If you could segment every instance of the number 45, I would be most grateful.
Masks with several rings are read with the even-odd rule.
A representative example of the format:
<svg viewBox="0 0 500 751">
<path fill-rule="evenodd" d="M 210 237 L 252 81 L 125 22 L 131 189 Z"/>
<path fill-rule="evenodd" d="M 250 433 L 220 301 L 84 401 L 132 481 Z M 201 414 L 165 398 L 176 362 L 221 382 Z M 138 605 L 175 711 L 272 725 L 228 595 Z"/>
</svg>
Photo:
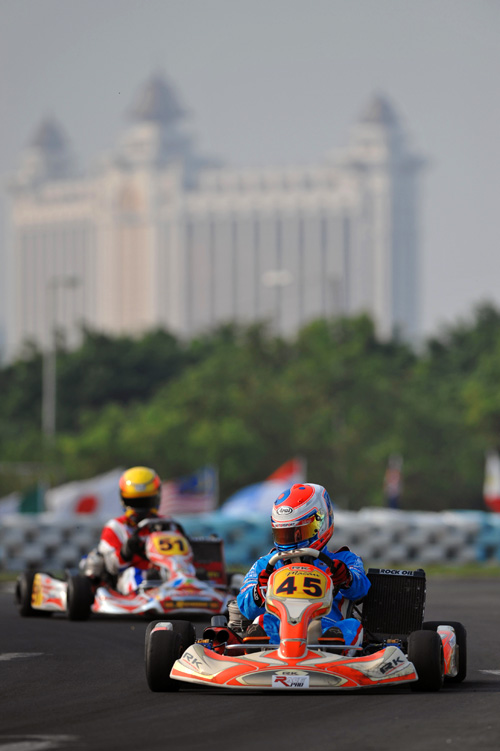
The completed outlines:
<svg viewBox="0 0 500 751">
<path fill-rule="evenodd" d="M 280 584 L 276 591 L 276 594 L 286 594 L 291 595 L 298 590 L 311 597 L 321 597 L 322 591 L 320 584 L 320 579 L 312 576 L 300 577 L 301 587 L 296 586 L 296 578 L 294 575 L 290 575 Z"/>
</svg>

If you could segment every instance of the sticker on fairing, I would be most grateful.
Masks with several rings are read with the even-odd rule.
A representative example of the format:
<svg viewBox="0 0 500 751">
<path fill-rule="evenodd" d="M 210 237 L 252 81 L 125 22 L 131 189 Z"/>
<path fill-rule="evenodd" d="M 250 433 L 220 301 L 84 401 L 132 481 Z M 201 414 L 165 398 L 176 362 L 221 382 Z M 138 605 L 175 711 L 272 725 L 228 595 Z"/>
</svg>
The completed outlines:
<svg viewBox="0 0 500 751">
<path fill-rule="evenodd" d="M 41 606 L 43 602 L 42 574 L 38 573 L 34 576 L 32 588 L 31 602 L 32 606 L 37 607 Z"/>
<path fill-rule="evenodd" d="M 273 674 L 272 679 L 272 688 L 295 688 L 300 689 L 305 688 L 309 688 L 309 674 Z"/>
<path fill-rule="evenodd" d="M 316 574 L 311 574 L 309 571 L 305 572 L 296 571 L 292 574 L 290 569 L 285 568 L 282 570 L 278 570 L 275 574 L 273 582 L 273 594 L 285 598 L 318 599 L 324 597 L 326 593 L 327 577 L 320 571 Z"/>
</svg>

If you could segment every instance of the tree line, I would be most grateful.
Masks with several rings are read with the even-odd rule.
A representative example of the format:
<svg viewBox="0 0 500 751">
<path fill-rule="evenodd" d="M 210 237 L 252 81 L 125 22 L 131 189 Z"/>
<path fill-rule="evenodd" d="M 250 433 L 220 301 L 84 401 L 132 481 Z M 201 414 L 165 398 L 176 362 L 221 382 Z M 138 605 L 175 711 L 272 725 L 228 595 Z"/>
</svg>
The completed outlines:
<svg viewBox="0 0 500 751">
<path fill-rule="evenodd" d="M 457 322 L 416 349 L 396 338 L 388 342 L 377 339 L 372 321 L 366 316 L 315 321 L 301 329 L 293 339 L 278 338 L 265 323 L 246 326 L 230 324 L 186 342 L 161 329 L 139 337 L 114 337 L 85 329 L 81 347 L 70 352 L 60 336 L 57 349 L 57 431 L 54 441 L 44 440 L 41 429 L 43 354 L 33 345 L 27 345 L 18 360 L 0 369 L 0 496 L 42 480 L 53 484 L 90 477 L 115 467 L 142 464 L 154 466 L 164 479 L 185 475 L 206 464 L 218 466 L 221 502 L 242 486 L 263 480 L 287 459 L 301 455 L 306 461 L 308 479 L 325 485 L 339 506 L 352 509 L 384 503 L 382 485 L 389 456 L 396 454 L 404 458 L 401 508 L 434 510 L 483 507 L 482 490 L 485 451 L 497 445 L 500 432 L 500 311 L 486 303 L 475 309 L 470 320 Z"/>
</svg>

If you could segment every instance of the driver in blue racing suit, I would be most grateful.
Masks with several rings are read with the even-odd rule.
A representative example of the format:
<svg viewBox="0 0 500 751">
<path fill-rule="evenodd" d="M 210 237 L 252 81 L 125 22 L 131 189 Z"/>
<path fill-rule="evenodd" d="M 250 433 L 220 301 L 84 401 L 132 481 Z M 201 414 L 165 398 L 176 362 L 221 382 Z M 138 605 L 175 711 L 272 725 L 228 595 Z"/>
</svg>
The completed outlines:
<svg viewBox="0 0 500 751">
<path fill-rule="evenodd" d="M 272 531 L 275 548 L 257 560 L 246 575 L 237 598 L 238 606 L 242 614 L 253 622 L 247 630 L 246 637 L 250 639 L 270 638 L 271 643 L 279 643 L 279 618 L 265 611 L 265 593 L 270 574 L 266 573 L 266 565 L 275 552 L 311 548 L 321 551 L 333 560 L 331 568 L 319 560 L 304 556 L 304 560 L 330 575 L 334 589 L 338 589 L 329 614 L 321 618 L 321 635 L 318 640 L 327 644 L 345 645 L 352 648 L 361 645 L 363 638 L 363 628 L 357 618 L 344 618 L 340 609 L 346 600 L 356 601 L 366 595 L 371 585 L 365 572 L 361 558 L 344 546 L 334 553 L 328 551 L 326 546 L 334 531 L 334 517 L 333 508 L 329 495 L 323 486 L 311 483 L 294 484 L 274 501 L 271 518 Z M 281 560 L 276 563 L 276 569 L 286 564 Z"/>
</svg>

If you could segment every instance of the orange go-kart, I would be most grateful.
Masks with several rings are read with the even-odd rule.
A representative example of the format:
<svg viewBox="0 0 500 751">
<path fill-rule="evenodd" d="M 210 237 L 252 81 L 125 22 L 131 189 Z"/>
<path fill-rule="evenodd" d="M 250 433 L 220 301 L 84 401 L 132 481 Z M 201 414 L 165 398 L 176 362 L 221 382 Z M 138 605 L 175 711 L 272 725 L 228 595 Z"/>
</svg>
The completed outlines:
<svg viewBox="0 0 500 751">
<path fill-rule="evenodd" d="M 317 550 L 308 548 L 284 553 L 277 552 L 269 561 L 268 571 L 272 571 L 266 595 L 266 610 L 280 618 L 280 641 L 274 645 L 263 639 L 258 643 L 245 637 L 244 619 L 227 622 L 223 616 L 215 616 L 201 639 L 196 639 L 193 626 L 187 621 L 155 621 L 149 625 L 146 633 L 145 656 L 146 678 L 151 691 L 174 691 L 187 684 L 199 684 L 210 687 L 252 690 L 351 690 L 389 686 L 400 687 L 408 684 L 413 690 L 438 691 L 446 680 L 458 683 L 466 676 L 466 632 L 461 623 L 423 622 L 425 599 L 425 574 L 422 570 L 414 571 L 371 569 L 367 573 L 373 585 L 363 603 L 351 604 L 350 615 L 361 619 L 365 636 L 362 646 L 355 648 L 330 644 L 313 634 L 318 632 L 318 619 L 329 612 L 335 594 L 330 577 L 320 569 L 299 560 L 306 556 L 317 558 L 329 566 L 332 559 Z M 286 560 L 285 566 L 274 569 L 279 560 Z"/>
</svg>

